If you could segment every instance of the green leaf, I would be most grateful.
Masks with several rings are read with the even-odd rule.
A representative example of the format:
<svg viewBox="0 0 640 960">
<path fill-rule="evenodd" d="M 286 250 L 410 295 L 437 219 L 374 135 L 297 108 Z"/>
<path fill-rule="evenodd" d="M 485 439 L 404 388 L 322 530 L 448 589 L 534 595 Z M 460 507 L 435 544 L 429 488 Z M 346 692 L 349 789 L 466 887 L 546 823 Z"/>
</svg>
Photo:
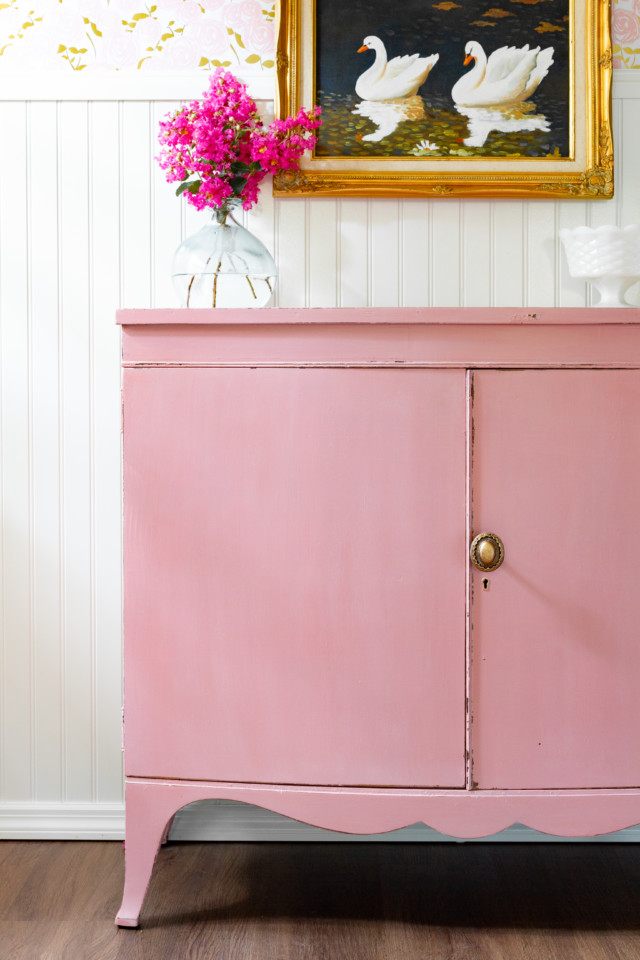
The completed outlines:
<svg viewBox="0 0 640 960">
<path fill-rule="evenodd" d="M 183 192 L 189 188 L 189 184 L 185 181 L 182 181 L 176 190 L 176 196 L 180 196 Z"/>
<path fill-rule="evenodd" d="M 198 193 L 202 183 L 200 179 L 196 181 L 189 184 L 188 189 L 190 193 L 194 194 Z"/>
<path fill-rule="evenodd" d="M 233 161 L 230 165 L 231 171 L 236 174 L 246 174 L 251 172 L 252 168 L 251 166 L 241 161 Z"/>
<path fill-rule="evenodd" d="M 260 57 L 256 54 L 253 54 L 248 57 L 247 57 L 245 62 L 249 64 L 251 64 L 256 63 L 260 61 Z"/>
<path fill-rule="evenodd" d="M 231 178 L 229 182 L 233 190 L 234 194 L 240 194 L 245 185 L 247 181 L 246 177 L 237 176 L 232 178 Z"/>
<path fill-rule="evenodd" d="M 272 60 L 266 60 L 261 64 L 266 68 L 272 68 L 274 65 L 274 61 Z"/>
</svg>

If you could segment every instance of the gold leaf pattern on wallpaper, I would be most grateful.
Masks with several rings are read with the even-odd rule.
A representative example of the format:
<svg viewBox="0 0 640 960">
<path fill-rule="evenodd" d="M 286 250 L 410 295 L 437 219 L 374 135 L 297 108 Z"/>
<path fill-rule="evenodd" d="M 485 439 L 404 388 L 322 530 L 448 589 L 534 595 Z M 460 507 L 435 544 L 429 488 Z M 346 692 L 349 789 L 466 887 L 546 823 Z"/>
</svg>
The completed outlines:
<svg viewBox="0 0 640 960">
<path fill-rule="evenodd" d="M 274 25 L 276 0 L 121 0 L 0 0 L 0 74 L 30 70 L 153 71 L 208 71 L 222 65 L 246 73 L 273 70 L 275 44 Z"/>
<path fill-rule="evenodd" d="M 273 70 L 275 58 L 275 0 L 132 0 L 0 0 L 0 73 L 32 71 L 174 71 L 211 70 L 221 66 L 247 73 Z M 614 0 L 612 21 L 613 39 L 613 65 L 617 68 L 640 68 L 640 0 Z M 490 27 L 503 16 L 510 16 L 505 3 L 493 8 L 489 5 L 481 26 Z M 551 18 L 540 22 L 539 33 L 561 29 Z M 553 0 L 510 0 L 511 3 L 542 3 L 541 10 L 550 11 Z M 449 10 L 460 5 L 453 0 L 443 0 L 435 6 Z"/>
</svg>

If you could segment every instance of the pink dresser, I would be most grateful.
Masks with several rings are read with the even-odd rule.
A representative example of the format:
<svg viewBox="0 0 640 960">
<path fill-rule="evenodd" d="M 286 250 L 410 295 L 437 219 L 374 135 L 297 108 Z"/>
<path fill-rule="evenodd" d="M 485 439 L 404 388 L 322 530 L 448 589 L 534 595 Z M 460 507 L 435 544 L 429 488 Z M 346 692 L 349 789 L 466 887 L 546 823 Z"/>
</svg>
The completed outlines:
<svg viewBox="0 0 640 960">
<path fill-rule="evenodd" d="M 136 927 L 155 858 L 172 815 L 187 803 L 208 798 L 240 799 L 318 826 L 354 833 L 384 832 L 420 821 L 455 837 L 479 837 L 518 822 L 558 836 L 593 835 L 640 823 L 640 310 L 409 309 L 129 310 L 122 311 L 124 394 L 126 880 L 118 924 Z"/>
</svg>

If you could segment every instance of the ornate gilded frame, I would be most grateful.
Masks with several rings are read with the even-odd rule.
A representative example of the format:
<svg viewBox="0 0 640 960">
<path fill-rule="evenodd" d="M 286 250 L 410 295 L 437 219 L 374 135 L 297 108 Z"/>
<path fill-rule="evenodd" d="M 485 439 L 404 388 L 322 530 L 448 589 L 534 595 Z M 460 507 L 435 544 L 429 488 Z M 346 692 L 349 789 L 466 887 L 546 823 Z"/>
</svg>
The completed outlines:
<svg viewBox="0 0 640 960">
<path fill-rule="evenodd" d="M 375 160 L 304 157 L 299 171 L 283 171 L 274 178 L 274 195 L 355 196 L 399 197 L 612 198 L 614 189 L 611 114 L 612 59 L 610 26 L 611 0 L 576 0 L 572 4 L 573 34 L 571 74 L 573 153 L 571 159 L 536 158 L 525 160 L 471 158 L 467 160 L 386 158 Z M 284 117 L 312 104 L 314 96 L 315 40 L 315 0 L 280 0 L 278 13 L 276 69 L 277 81 L 276 116 Z"/>
</svg>

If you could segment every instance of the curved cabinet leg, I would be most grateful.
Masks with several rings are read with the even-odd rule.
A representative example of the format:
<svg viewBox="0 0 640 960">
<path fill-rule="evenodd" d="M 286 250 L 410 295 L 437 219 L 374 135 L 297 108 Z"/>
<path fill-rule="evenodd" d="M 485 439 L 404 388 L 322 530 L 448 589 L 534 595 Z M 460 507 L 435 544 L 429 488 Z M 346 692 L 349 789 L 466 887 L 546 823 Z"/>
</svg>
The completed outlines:
<svg viewBox="0 0 640 960">
<path fill-rule="evenodd" d="M 123 900 L 115 922 L 120 927 L 137 927 L 140 913 L 149 883 L 154 863 L 162 841 L 166 836 L 176 809 L 175 802 L 165 789 L 157 789 L 154 784 L 128 782 L 126 786 L 126 813 L 125 880 Z"/>
</svg>

